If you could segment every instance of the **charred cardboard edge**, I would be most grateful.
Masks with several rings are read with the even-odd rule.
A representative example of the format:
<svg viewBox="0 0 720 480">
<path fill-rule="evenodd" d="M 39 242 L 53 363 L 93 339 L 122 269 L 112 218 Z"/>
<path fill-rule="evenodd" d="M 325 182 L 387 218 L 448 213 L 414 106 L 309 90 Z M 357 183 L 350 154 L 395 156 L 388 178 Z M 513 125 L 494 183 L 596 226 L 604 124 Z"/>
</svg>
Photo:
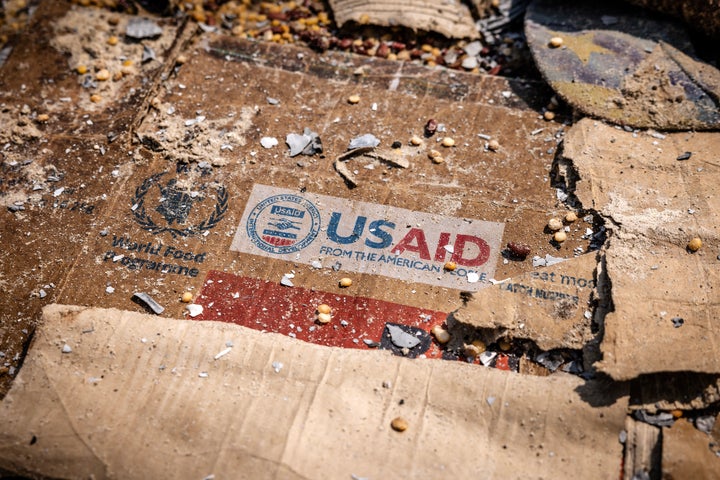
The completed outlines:
<svg viewBox="0 0 720 480">
<path fill-rule="evenodd" d="M 45 308 L 43 325 L 38 329 L 23 370 L 0 406 L 0 467 L 17 473 L 55 477 L 144 478 L 155 475 L 187 477 L 236 475 L 239 471 L 256 478 L 343 478 L 353 475 L 381 478 L 401 476 L 432 477 L 485 472 L 514 479 L 530 470 L 549 477 L 616 478 L 623 448 L 617 439 L 625 420 L 627 391 L 608 395 L 604 386 L 566 375 L 542 378 L 517 375 L 460 363 L 413 360 L 370 352 L 321 347 L 228 324 L 170 319 L 114 310 L 52 305 Z M 390 429 L 390 421 L 398 415 L 407 419 L 411 428 L 401 434 Z M 213 359 L 230 341 L 234 344 L 229 354 Z"/>
</svg>

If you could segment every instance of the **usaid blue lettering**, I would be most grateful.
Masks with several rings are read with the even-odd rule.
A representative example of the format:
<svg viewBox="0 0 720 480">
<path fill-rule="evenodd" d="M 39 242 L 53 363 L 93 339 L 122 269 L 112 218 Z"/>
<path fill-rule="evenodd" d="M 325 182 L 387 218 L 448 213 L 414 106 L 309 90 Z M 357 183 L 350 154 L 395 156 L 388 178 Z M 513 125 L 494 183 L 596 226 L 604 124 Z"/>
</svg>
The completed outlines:
<svg viewBox="0 0 720 480">
<path fill-rule="evenodd" d="M 367 218 L 362 216 L 357 217 L 352 235 L 342 237 L 337 234 L 338 225 L 341 217 L 341 213 L 333 212 L 327 229 L 327 235 L 330 240 L 339 244 L 350 244 L 356 242 L 360 237 L 363 231 Z"/>
<path fill-rule="evenodd" d="M 444 262 L 449 251 L 444 248 L 452 243 L 453 235 L 447 232 L 441 232 L 432 258 L 425 231 L 420 228 L 411 228 L 397 244 L 391 248 L 391 254 L 400 255 L 404 252 L 412 252 L 418 255 L 422 260 L 440 262 Z M 458 233 L 455 237 L 450 260 L 462 266 L 471 267 L 477 267 L 487 262 L 490 256 L 490 248 L 486 241 L 479 237 L 472 235 Z M 329 240 L 341 245 L 348 245 L 357 242 L 363 235 L 368 218 L 364 216 L 357 216 L 351 234 L 347 235 L 339 235 L 338 231 L 342 217 L 342 213 L 333 211 L 327 229 L 327 236 Z M 369 223 L 368 234 L 375 238 L 365 238 L 364 243 L 368 248 L 381 249 L 389 247 L 393 244 L 393 237 L 391 231 L 395 229 L 396 224 L 386 220 L 376 220 Z M 476 253 L 468 253 L 472 250 L 476 250 Z"/>
<path fill-rule="evenodd" d="M 384 220 L 377 220 L 370 223 L 369 229 L 369 233 L 382 240 L 380 241 L 373 241 L 368 238 L 365 241 L 365 245 L 371 248 L 381 249 L 390 246 L 392 243 L 392 237 L 390 233 L 381 229 L 382 226 L 386 226 L 390 229 L 395 229 L 395 223 Z"/>
</svg>

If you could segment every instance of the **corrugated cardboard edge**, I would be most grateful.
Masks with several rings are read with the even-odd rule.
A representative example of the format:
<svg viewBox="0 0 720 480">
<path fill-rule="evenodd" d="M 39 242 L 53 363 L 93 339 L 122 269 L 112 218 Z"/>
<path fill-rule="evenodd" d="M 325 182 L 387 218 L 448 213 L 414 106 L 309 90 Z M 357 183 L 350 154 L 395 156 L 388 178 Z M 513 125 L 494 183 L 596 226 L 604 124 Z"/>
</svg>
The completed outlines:
<svg viewBox="0 0 720 480">
<path fill-rule="evenodd" d="M 594 209 L 606 220 L 613 233 L 604 249 L 602 275 L 611 288 L 599 291 L 610 296 L 600 300 L 610 308 L 600 322 L 605 325 L 601 348 L 604 359 L 595 366 L 617 380 L 629 380 L 644 374 L 684 372 L 720 373 L 720 328 L 715 320 L 720 314 L 720 305 L 717 300 L 720 283 L 716 257 L 720 242 L 719 218 L 720 204 L 714 193 L 719 165 L 711 159 L 720 146 L 720 133 L 677 133 L 653 137 L 647 134 L 639 135 L 584 118 L 572 127 L 565 136 L 563 151 L 568 186 L 586 209 Z M 687 242 L 694 236 L 702 237 L 705 247 L 695 254 L 686 251 Z M 694 152 L 691 160 L 678 162 L 677 157 L 688 149 Z M 675 317 L 685 320 L 681 327 L 675 327 L 671 320 Z"/>
<path fill-rule="evenodd" d="M 478 38 L 479 34 L 469 10 L 465 5 L 456 0 L 435 3 L 419 0 L 402 0 L 391 2 L 379 0 L 362 1 L 354 0 L 329 0 L 337 25 L 342 26 L 351 20 L 360 24 L 369 23 L 384 26 L 403 26 L 416 30 L 421 30 L 437 32 L 451 38 Z"/>
<path fill-rule="evenodd" d="M 617 478 L 623 451 L 617 437 L 624 424 L 627 401 L 626 391 L 608 391 L 607 386 L 566 375 L 547 377 L 524 376 L 451 361 L 405 359 L 376 351 L 345 350 L 308 344 L 275 334 L 265 334 L 231 324 L 168 319 L 124 311 L 51 305 L 45 308 L 43 325 L 39 327 L 21 372 L 0 407 L 0 468 L 27 474 L 55 477 L 134 478 L 203 478 L 213 473 L 218 478 L 393 478 L 454 478 L 481 473 L 489 478 L 526 478 L 528 473 L 545 478 Z M 407 419 L 410 428 L 401 434 L 392 430 L 389 422 L 399 415 Z M 213 359 L 231 340 L 231 352 Z M 73 351 L 63 353 L 65 344 Z"/>
</svg>

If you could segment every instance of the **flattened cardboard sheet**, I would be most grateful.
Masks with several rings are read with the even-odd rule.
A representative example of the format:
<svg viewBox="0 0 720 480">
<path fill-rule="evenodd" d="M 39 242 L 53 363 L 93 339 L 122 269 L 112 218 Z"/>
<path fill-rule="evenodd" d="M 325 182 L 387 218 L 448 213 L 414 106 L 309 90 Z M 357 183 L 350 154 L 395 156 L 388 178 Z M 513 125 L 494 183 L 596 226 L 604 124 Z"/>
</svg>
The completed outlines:
<svg viewBox="0 0 720 480">
<path fill-rule="evenodd" d="M 212 271 L 279 285 L 288 274 L 295 288 L 369 299 L 446 314 L 461 305 L 460 292 L 490 287 L 492 278 L 505 278 L 532 269 L 531 260 L 503 262 L 501 253 L 508 240 L 530 244 L 534 254 L 569 258 L 577 247 L 588 248 L 583 229 L 573 230 L 558 251 L 543 230 L 547 217 L 565 210 L 548 178 L 554 150 L 565 126 L 543 120 L 530 105 L 546 103 L 545 92 L 536 84 L 432 69 L 333 52 L 320 55 L 307 49 L 248 42 L 217 35 L 185 52 L 188 59 L 166 82 L 136 132 L 135 154 L 118 168 L 105 210 L 87 233 L 86 247 L 60 286 L 57 297 L 63 303 L 141 310 L 129 300 L 137 291 L 149 294 L 162 306 L 167 317 L 182 317 L 186 306 L 178 298 L 187 290 L 197 299 Z M 387 149 L 397 140 L 401 147 L 391 150 L 408 162 L 408 168 L 397 168 L 373 158 L 353 158 L 351 168 L 357 169 L 358 187 L 350 189 L 333 167 L 334 159 L 346 152 L 352 139 L 370 133 Z M 292 133 L 300 135 L 307 127 L 322 139 L 322 153 L 292 156 L 285 139 Z M 433 117 L 446 130 L 424 138 L 424 125 Z M 446 163 L 436 165 L 427 155 L 431 149 L 441 149 Z M 440 145 L 443 136 L 452 136 L 456 146 L 448 149 Z M 345 276 L 353 280 L 352 288 L 339 289 L 338 281 Z M 496 152 L 485 148 L 489 137 L 502 144 Z M 450 259 L 458 265 L 454 272 L 443 268 Z M 421 146 L 410 145 L 412 135 L 422 137 Z M 346 101 L 354 93 L 362 98 L 356 105 Z"/>
<path fill-rule="evenodd" d="M 119 311 L 53 305 L 45 309 L 43 320 L 19 376 L 0 407 L 0 468 L 48 477 L 143 478 L 278 478 L 454 478 L 481 474 L 495 478 L 527 478 L 528 473 L 545 478 L 617 478 L 623 451 L 617 437 L 623 427 L 627 397 L 608 394 L 605 388 L 569 375 L 546 377 L 523 376 L 461 363 L 412 360 L 386 354 L 318 346 L 225 323 L 184 321 Z M 402 434 L 389 427 L 395 417 L 405 418 L 410 426 Z"/>
<path fill-rule="evenodd" d="M 651 131 L 636 134 L 588 120 L 582 120 L 572 127 L 565 138 L 564 156 L 571 164 L 569 180 L 574 183 L 575 193 L 585 208 L 594 208 L 605 218 L 613 232 L 604 253 L 605 271 L 610 284 L 611 308 L 604 318 L 603 359 L 597 367 L 617 380 L 628 379 L 647 373 L 691 371 L 720 374 L 720 267 L 720 197 L 718 193 L 720 133 L 678 133 L 653 136 Z M 702 238 L 703 247 L 694 254 L 687 249 L 688 242 L 695 237 Z"/>
</svg>

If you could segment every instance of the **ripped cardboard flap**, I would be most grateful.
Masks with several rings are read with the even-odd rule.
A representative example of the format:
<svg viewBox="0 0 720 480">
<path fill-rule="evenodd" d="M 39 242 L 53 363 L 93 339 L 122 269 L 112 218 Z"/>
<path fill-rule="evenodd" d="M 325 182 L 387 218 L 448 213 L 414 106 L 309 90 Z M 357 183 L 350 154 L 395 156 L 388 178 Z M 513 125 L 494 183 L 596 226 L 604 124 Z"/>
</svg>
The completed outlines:
<svg viewBox="0 0 720 480">
<path fill-rule="evenodd" d="M 20 374 L 0 408 L 0 468 L 47 477 L 142 478 L 299 478 L 442 478 L 479 474 L 507 478 L 526 478 L 528 472 L 547 478 L 616 478 L 623 451 L 617 437 L 625 422 L 626 394 L 566 374 L 549 377 L 523 376 L 456 362 L 412 360 L 386 354 L 313 345 L 275 334 L 265 334 L 232 324 L 176 320 L 123 311 L 48 305 Z M 400 416 L 410 425 L 404 433 L 393 430 L 389 424 Z"/>
<path fill-rule="evenodd" d="M 636 134 L 585 119 L 571 128 L 565 138 L 562 170 L 569 186 L 585 208 L 596 209 L 613 232 L 605 249 L 599 277 L 605 277 L 610 286 L 602 300 L 607 306 L 601 320 L 605 330 L 601 345 L 603 357 L 597 368 L 619 380 L 630 379 L 642 374 L 689 371 L 720 374 L 720 323 L 716 322 L 720 315 L 720 258 L 720 197 L 715 194 L 720 166 L 715 154 L 720 148 L 720 135 L 713 133 Z M 702 247 L 693 254 L 687 244 L 695 237 L 702 239 Z"/>
<path fill-rule="evenodd" d="M 582 349 L 585 344 L 595 338 L 591 326 L 593 307 L 592 300 L 596 282 L 594 274 L 597 261 L 595 253 L 589 253 L 501 281 L 492 287 L 474 293 L 466 303 L 451 315 L 458 322 L 481 329 L 489 335 L 488 342 L 504 336 L 533 340 L 541 350 L 560 349 Z"/>
</svg>

